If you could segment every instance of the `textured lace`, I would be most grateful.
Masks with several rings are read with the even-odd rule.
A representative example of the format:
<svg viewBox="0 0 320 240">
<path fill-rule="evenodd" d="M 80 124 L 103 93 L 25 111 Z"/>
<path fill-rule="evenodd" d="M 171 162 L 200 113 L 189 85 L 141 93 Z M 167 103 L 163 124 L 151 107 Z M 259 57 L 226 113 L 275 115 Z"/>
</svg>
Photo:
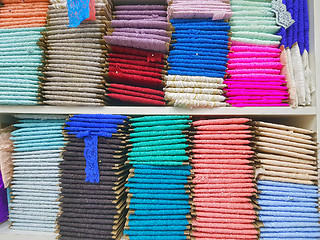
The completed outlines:
<svg viewBox="0 0 320 240">
<path fill-rule="evenodd" d="M 277 24 L 285 28 L 286 29 L 290 27 L 295 21 L 293 20 L 291 15 L 290 12 L 287 11 L 286 5 L 282 3 L 282 0 L 272 0 L 272 11 L 275 12 L 276 16 L 276 20 Z"/>
<path fill-rule="evenodd" d="M 95 132 L 85 131 L 77 134 L 78 139 L 79 138 L 84 138 L 85 146 L 84 152 L 84 156 L 86 160 L 86 166 L 85 170 L 86 174 L 86 181 L 88 182 L 95 183 L 99 183 L 100 179 L 99 169 L 98 164 L 98 138 L 99 136 L 106 137 L 110 137 L 113 135 L 112 134 L 105 132 Z"/>
<path fill-rule="evenodd" d="M 83 21 L 88 18 L 89 18 L 90 15 L 89 0 L 67 0 L 67 4 L 69 21 L 69 27 L 78 27 L 82 21 Z"/>
<path fill-rule="evenodd" d="M 86 181 L 89 182 L 94 183 L 98 183 L 100 178 L 99 170 L 98 165 L 98 136 L 94 136 L 90 135 L 84 138 L 85 145 L 84 154 L 86 161 L 86 166 L 85 170 L 86 174 Z"/>
</svg>

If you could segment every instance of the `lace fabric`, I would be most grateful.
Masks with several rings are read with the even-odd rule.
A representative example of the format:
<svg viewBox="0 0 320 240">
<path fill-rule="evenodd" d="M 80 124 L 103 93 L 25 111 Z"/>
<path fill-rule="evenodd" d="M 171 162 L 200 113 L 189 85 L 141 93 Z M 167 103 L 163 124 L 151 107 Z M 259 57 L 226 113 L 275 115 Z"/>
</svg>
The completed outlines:
<svg viewBox="0 0 320 240">
<path fill-rule="evenodd" d="M 309 59 L 309 55 L 307 51 L 305 49 L 302 55 L 302 61 L 304 69 L 304 74 L 306 82 L 306 105 L 311 105 L 311 94 L 315 92 L 315 84 L 314 79 L 312 76 L 312 72 L 310 68 Z"/>
<path fill-rule="evenodd" d="M 287 11 L 287 9 L 286 5 L 282 3 L 282 0 L 272 0 L 272 11 L 275 12 L 276 16 L 276 20 L 277 24 L 285 28 L 286 29 L 290 27 L 295 21 L 293 20 L 291 15 L 290 12 Z"/>
<path fill-rule="evenodd" d="M 299 105 L 304 106 L 306 105 L 306 82 L 304 74 L 304 68 L 301 55 L 300 54 L 299 44 L 295 44 L 291 49 L 292 66 L 294 77 L 294 78 L 296 85 L 298 100 Z"/>
<path fill-rule="evenodd" d="M 89 18 L 90 15 L 89 0 L 67 0 L 67 5 L 69 21 L 69 27 L 78 27 L 82 21 L 83 21 L 88 18 Z"/>
</svg>

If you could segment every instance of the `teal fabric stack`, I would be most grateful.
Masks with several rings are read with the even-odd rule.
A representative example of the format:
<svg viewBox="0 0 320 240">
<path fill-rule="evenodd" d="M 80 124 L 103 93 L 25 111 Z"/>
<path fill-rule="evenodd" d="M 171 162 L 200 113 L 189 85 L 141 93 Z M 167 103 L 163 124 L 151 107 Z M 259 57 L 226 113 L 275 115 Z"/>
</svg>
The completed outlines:
<svg viewBox="0 0 320 240">
<path fill-rule="evenodd" d="M 58 164 L 62 161 L 61 155 L 65 142 L 62 130 L 65 120 L 65 116 L 52 116 L 22 115 L 17 124 L 15 124 L 16 130 L 12 132 L 12 138 L 15 147 L 13 155 L 14 170 L 13 174 L 11 198 L 9 203 L 10 213 L 11 228 L 20 230 L 41 231 L 54 232 L 56 224 L 56 219 L 59 212 L 59 208 L 57 199 L 59 198 L 60 189 L 58 185 L 60 177 Z"/>
<path fill-rule="evenodd" d="M 41 27 L 35 27 L 37 28 L 0 29 L 0 41 L 1 39 L 0 48 L 0 105 L 37 105 L 41 100 L 39 90 L 39 79 L 42 75 L 41 70 L 40 70 L 43 51 L 39 47 L 37 44 L 42 35 L 40 32 L 44 29 Z"/>
<path fill-rule="evenodd" d="M 189 144 L 188 135 L 191 119 L 187 116 L 146 116 L 131 119 L 131 131 L 128 146 L 128 160 L 132 167 L 128 179 L 129 192 L 128 197 L 129 211 L 125 228 L 125 232 L 130 240 L 164 239 L 169 240 L 178 240 L 187 239 L 190 235 L 188 230 L 191 207 L 191 203 L 189 199 L 190 187 L 189 183 L 190 169 L 188 152 Z"/>
</svg>

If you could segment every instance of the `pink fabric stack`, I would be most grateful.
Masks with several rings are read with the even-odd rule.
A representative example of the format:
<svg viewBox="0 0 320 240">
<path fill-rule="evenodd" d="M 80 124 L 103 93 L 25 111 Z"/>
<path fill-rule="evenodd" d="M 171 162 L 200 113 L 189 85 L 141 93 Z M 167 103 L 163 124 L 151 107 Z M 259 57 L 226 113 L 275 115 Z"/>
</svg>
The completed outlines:
<svg viewBox="0 0 320 240">
<path fill-rule="evenodd" d="M 254 205 L 250 199 L 256 192 L 255 184 L 253 182 L 253 168 L 251 165 L 251 158 L 254 153 L 250 147 L 251 129 L 247 123 L 251 120 L 244 118 L 234 118 L 232 119 L 214 119 L 194 121 L 193 125 L 196 131 L 193 140 L 194 145 L 192 163 L 193 163 L 194 177 L 193 181 L 194 187 L 194 193 L 195 217 L 192 221 L 193 230 L 192 235 L 198 240 L 229 239 L 227 240 L 243 239 L 250 240 L 257 239 L 258 232 L 253 224 L 257 218 Z"/>
<path fill-rule="evenodd" d="M 275 47 L 257 46 L 241 46 L 234 42 L 229 57 L 227 74 L 228 73 L 230 77 L 223 82 L 228 85 L 227 92 L 228 102 L 233 106 L 239 107 L 250 106 L 288 106 L 288 93 L 285 79 L 285 75 L 280 75 L 282 65 L 280 62 L 280 54 L 281 50 Z"/>
<path fill-rule="evenodd" d="M 286 80 L 286 76 L 282 74 L 283 65 L 280 61 L 280 56 L 281 50 L 278 48 L 282 37 L 276 34 L 280 28 L 276 23 L 276 18 L 270 3 L 262 2 L 259 0 L 244 0 L 240 1 L 231 1 L 231 7 L 233 14 L 230 21 L 232 46 L 229 53 L 228 70 L 228 77 L 224 83 L 228 85 L 226 89 L 227 102 L 233 106 L 238 107 L 288 106 L 289 106 L 289 95 Z"/>
</svg>

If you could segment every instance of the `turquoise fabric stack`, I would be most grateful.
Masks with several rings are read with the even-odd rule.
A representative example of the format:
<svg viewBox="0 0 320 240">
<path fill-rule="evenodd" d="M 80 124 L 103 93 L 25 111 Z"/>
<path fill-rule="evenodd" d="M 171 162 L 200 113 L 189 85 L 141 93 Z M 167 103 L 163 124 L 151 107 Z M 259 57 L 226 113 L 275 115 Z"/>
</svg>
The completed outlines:
<svg viewBox="0 0 320 240">
<path fill-rule="evenodd" d="M 35 105 L 40 101 L 39 84 L 39 78 L 42 74 L 40 69 L 43 51 L 39 47 L 37 43 L 42 36 L 41 32 L 44 28 L 38 27 L 36 28 L 0 29 L 0 41 L 1 39 L 0 48 L 0 105 Z"/>
<path fill-rule="evenodd" d="M 188 116 L 146 116 L 146 117 L 131 118 L 131 132 L 129 142 L 128 160 L 132 166 L 128 180 L 129 193 L 128 197 L 129 211 L 125 228 L 125 233 L 129 236 L 130 240 L 164 239 L 171 240 L 179 240 L 186 239 L 190 234 L 188 230 L 190 212 L 191 208 L 189 197 L 190 189 L 189 180 L 190 171 L 188 151 L 189 146 L 188 141 L 188 132 L 190 120 Z"/>
</svg>

